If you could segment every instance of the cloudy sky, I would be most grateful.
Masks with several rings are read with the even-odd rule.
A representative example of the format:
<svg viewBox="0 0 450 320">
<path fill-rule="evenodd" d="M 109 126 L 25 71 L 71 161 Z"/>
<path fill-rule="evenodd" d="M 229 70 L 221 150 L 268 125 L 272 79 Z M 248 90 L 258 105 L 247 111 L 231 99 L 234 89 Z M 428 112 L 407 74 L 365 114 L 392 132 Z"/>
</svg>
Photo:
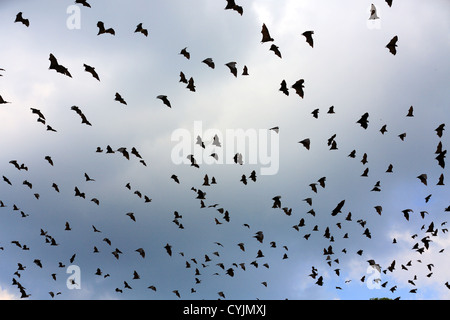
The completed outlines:
<svg viewBox="0 0 450 320">
<path fill-rule="evenodd" d="M 237 0 L 244 13 L 225 9 L 226 1 L 191 0 L 147 1 L 90 0 L 91 9 L 70 1 L 36 0 L 0 2 L 0 94 L 7 103 L 0 105 L 0 174 L 11 182 L 0 181 L 0 199 L 6 207 L 0 208 L 0 298 L 20 299 L 19 282 L 31 299 L 51 299 L 49 292 L 60 293 L 54 299 L 178 299 L 174 290 L 184 299 L 217 299 L 222 291 L 227 299 L 367 299 L 375 297 L 410 299 L 449 299 L 450 292 L 445 283 L 450 281 L 446 208 L 450 206 L 447 181 L 438 186 L 439 178 L 448 174 L 435 158 L 439 142 L 445 151 L 449 142 L 446 130 L 439 138 L 435 129 L 449 122 L 449 2 L 395 1 L 390 8 L 385 1 L 373 1 L 379 19 L 369 21 L 371 2 L 351 1 Z M 241 130 L 250 136 L 246 147 L 234 148 L 225 133 Z M 68 289 L 69 265 L 77 266 L 80 289 Z M 49 69 L 51 53 L 69 70 L 71 77 Z M 196 82 L 193 93 L 180 80 L 180 71 Z M 261 25 L 266 25 L 274 41 L 262 43 Z M 297 95 L 291 85 L 303 78 L 304 97 Z M 396 56 L 385 47 L 394 36 L 398 36 Z M 178 161 L 193 153 L 200 168 Z M 85 125 L 71 107 L 77 105 L 92 125 Z M 116 33 L 98 35 L 97 21 Z M 325 186 L 313 191 L 309 185 L 326 176 Z M 302 33 L 313 30 L 314 47 L 310 47 Z M 94 66 L 100 81 L 84 70 L 83 64 Z M 213 146 L 211 131 L 221 136 L 222 147 Z M 364 113 L 369 113 L 367 130 L 357 123 Z M 42 124 L 30 108 L 40 109 L 46 120 Z M 216 179 L 217 184 L 203 186 L 205 174 Z M 243 153 L 243 165 L 233 163 L 233 154 Z M 379 275 L 366 261 L 373 260 L 382 267 Z M 279 91 L 282 80 L 287 81 L 289 96 Z M 14 23 L 18 11 L 30 24 Z M 236 61 L 237 77 L 224 64 Z M 344 199 L 342 211 L 333 217 L 332 210 Z M 114 100 L 117 91 L 126 100 L 126 106 Z M 206 192 L 203 209 L 196 189 Z M 158 95 L 167 95 L 172 108 L 163 104 Z M 140 22 L 149 35 L 134 32 Z M 280 49 L 281 58 L 269 49 L 273 43 Z M 209 165 L 211 150 L 221 157 Z M 265 235 L 262 244 L 254 237 L 259 230 Z M 311 143 L 309 151 L 299 141 L 309 138 Z M 28 168 L 19 170 L 9 161 L 14 160 Z M 205 149 L 196 143 L 197 134 L 205 141 Z M 118 150 L 124 147 L 130 154 L 129 161 Z M 187 46 L 190 60 L 178 53 Z M 215 69 L 201 62 L 212 57 Z M 251 149 L 256 152 L 256 162 L 249 163 Z M 85 198 L 75 197 L 75 187 L 85 194 Z M 337 150 L 330 150 L 329 138 L 337 144 Z M 427 174 L 427 186 L 416 177 Z M 145 164 L 130 151 L 135 147 Z M 272 208 L 277 195 L 282 207 Z M 254 169 L 257 177 L 255 182 L 248 177 Z M 165 250 L 166 243 L 172 247 L 172 257 Z M 395 259 L 395 271 L 386 270 Z M 105 154 L 108 144 L 116 153 Z M 411 208 L 408 221 L 402 213 Z M 145 259 L 135 251 L 144 248 Z M 85 181 L 85 172 L 96 181 Z M 183 217 L 174 222 L 174 211 Z M 112 253 L 117 249 L 121 252 L 117 260 Z M 380 216 L 373 207 L 383 206 Z M 323 254 L 331 245 L 333 254 Z M 319 108 L 317 119 L 310 113 Z M 246 185 L 240 180 L 243 174 L 248 180 Z M 406 116 L 413 105 L 413 117 Z M 380 191 L 371 191 L 378 182 Z M 249 75 L 241 75 L 245 65 Z M 326 113 L 334 105 L 335 114 Z M 18 272 L 18 262 L 26 268 Z M 274 171 L 263 174 L 270 165 Z M 135 221 L 125 214 L 133 212 Z M 384 124 L 388 132 L 379 132 Z M 53 166 L 44 157 L 51 156 Z M 141 279 L 133 279 L 135 270 Z M 48 124 L 57 132 L 47 131 Z M 391 164 L 393 173 L 385 172 Z M 40 259 L 42 269 L 34 261 Z M 355 158 L 348 156 L 355 149 Z"/>
</svg>

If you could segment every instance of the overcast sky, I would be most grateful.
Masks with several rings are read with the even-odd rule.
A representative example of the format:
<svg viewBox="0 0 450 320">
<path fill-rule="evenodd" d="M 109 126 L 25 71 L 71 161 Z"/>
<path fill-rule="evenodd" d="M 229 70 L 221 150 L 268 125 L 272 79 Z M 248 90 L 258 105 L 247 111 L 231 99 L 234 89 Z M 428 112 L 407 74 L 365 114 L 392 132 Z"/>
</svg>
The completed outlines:
<svg viewBox="0 0 450 320">
<path fill-rule="evenodd" d="M 7 103 L 0 105 L 0 174 L 11 181 L 12 186 L 0 179 L 0 199 L 6 207 L 0 208 L 0 298 L 21 298 L 21 293 L 13 278 L 25 287 L 30 299 L 51 299 L 49 292 L 60 293 L 54 299 L 179 299 L 173 291 L 177 289 L 182 299 L 218 299 L 221 291 L 227 299 L 363 299 L 378 297 L 409 299 L 449 299 L 450 293 L 444 282 L 450 281 L 446 208 L 450 206 L 448 180 L 438 186 L 439 177 L 449 172 L 436 161 L 438 143 L 448 149 L 448 127 L 439 138 L 435 130 L 440 124 L 450 124 L 449 103 L 450 4 L 446 1 L 394 1 L 390 8 L 385 1 L 373 1 L 380 19 L 369 21 L 371 2 L 352 1 L 236 0 L 244 11 L 224 10 L 227 1 L 122 1 L 90 0 L 91 9 L 68 1 L 45 0 L 0 2 L 0 94 Z M 222 147 L 212 148 L 212 136 L 201 135 L 209 151 L 215 150 L 221 157 L 217 164 L 199 163 L 199 168 L 177 163 L 172 151 L 179 146 L 180 140 L 173 141 L 173 132 L 190 132 L 190 149 L 197 159 L 210 159 L 196 143 L 198 122 L 204 131 L 222 133 Z M 259 143 L 257 163 L 250 164 L 246 150 L 232 150 L 225 132 L 239 129 L 259 135 L 248 143 L 253 147 Z M 68 265 L 79 266 L 81 289 L 69 289 L 66 285 Z M 70 73 L 72 78 L 49 69 L 51 52 Z M 374 282 L 368 260 L 373 260 L 381 266 L 380 282 Z M 191 92 L 180 80 L 180 72 L 195 80 L 195 92 Z M 275 173 L 263 175 L 263 155 L 269 156 Z M 426 236 L 431 241 L 422 254 L 412 248 Z M 303 99 L 290 87 L 300 79 L 304 80 Z M 274 41 L 262 43 L 261 25 L 266 25 Z M 398 36 L 396 56 L 385 47 L 394 36 Z M 244 153 L 244 164 L 238 165 L 226 154 Z M 92 125 L 85 125 L 71 107 L 78 106 Z M 97 21 L 116 32 L 98 35 Z M 14 21 L 19 11 L 29 20 L 29 27 Z M 84 70 L 83 63 L 95 67 L 100 81 Z M 302 33 L 313 30 L 314 47 L 310 47 Z M 369 115 L 367 129 L 356 123 L 366 111 Z M 318 184 L 316 193 L 309 185 L 326 176 L 325 189 Z M 170 109 L 156 96 L 165 94 L 172 104 Z M 205 175 L 218 181 L 212 186 L 203 186 Z M 284 79 L 289 89 L 288 97 L 278 89 Z M 224 64 L 236 61 L 237 77 Z M 342 211 L 333 217 L 331 212 L 344 199 Z M 31 108 L 39 109 L 45 117 L 45 126 Z M 308 137 L 311 142 L 309 151 L 298 142 Z M 333 135 L 338 150 L 331 150 L 327 142 Z M 114 100 L 117 91 L 126 100 L 126 106 Z M 206 192 L 203 209 L 196 189 Z M 214 70 L 201 61 L 211 57 L 215 63 Z M 128 161 L 117 149 L 124 147 L 131 154 Z M 14 168 L 11 159 L 25 165 L 28 170 Z M 183 229 L 173 222 L 175 210 L 183 217 L 178 219 Z M 262 244 L 253 236 L 260 230 L 265 235 Z M 149 35 L 134 32 L 140 22 Z M 275 196 L 281 196 L 281 208 L 273 208 Z M 269 49 L 273 43 L 280 49 L 281 58 Z M 85 193 L 85 199 L 75 196 L 74 187 Z M 130 151 L 135 146 L 146 165 Z M 190 60 L 178 53 L 187 46 Z M 406 209 L 412 209 L 408 222 L 401 211 Z M 426 232 L 432 221 L 437 234 Z M 79 28 L 68 28 L 68 22 L 79 22 Z M 427 186 L 416 177 L 427 174 Z M 170 243 L 173 253 L 170 257 L 164 249 Z M 17 275 L 18 262 L 27 267 Z M 112 253 L 117 248 L 122 252 L 117 260 Z M 395 259 L 395 271 L 385 271 Z M 249 176 L 254 169 L 257 177 L 254 183 Z M 229 212 L 229 222 L 218 209 Z M 30 247 L 25 251 L 10 241 Z M 331 244 L 334 254 L 323 254 Z M 373 284 L 386 284 L 378 289 L 370 289 Z M 105 154 L 108 145 L 117 152 Z M 135 251 L 144 248 L 145 259 Z M 240 181 L 243 174 L 248 178 L 247 185 Z M 378 181 L 381 191 L 371 191 Z M 45 242 L 53 237 L 57 247 Z M 96 181 L 85 181 L 85 172 Z M 319 108 L 318 119 L 310 113 Z M 302 218 L 306 225 L 295 229 Z M 373 207 L 382 206 L 381 216 Z M 249 75 L 241 75 L 245 64 Z M 136 221 L 125 215 L 132 211 Z M 406 116 L 413 105 L 413 117 Z M 48 124 L 58 132 L 45 130 Z M 32 262 L 39 258 L 42 268 Z M 313 266 L 318 275 L 310 277 Z M 293 209 L 289 216 L 282 208 Z M 141 279 L 132 279 L 135 270 Z M 133 289 L 124 289 L 125 280 Z M 335 114 L 326 113 L 334 105 Z M 51 156 L 53 167 L 44 157 Z M 393 173 L 385 172 L 392 163 Z M 177 174 L 180 184 L 170 177 Z M 144 194 L 153 200 L 145 203 Z M 368 228 L 371 238 L 362 233 Z M 225 273 L 232 267 L 234 276 Z M 379 132 L 384 124 L 388 132 Z M 355 149 L 355 158 L 347 156 Z M 72 230 L 64 230 L 67 221 Z M 22 182 L 32 182 L 31 189 Z M 360 162 L 366 153 L 367 163 Z M 51 184 L 60 186 L 57 193 Z M 316 283 L 322 276 L 323 286 Z M 420 212 L 428 212 L 422 220 Z M 367 177 L 361 176 L 368 167 Z"/>
</svg>

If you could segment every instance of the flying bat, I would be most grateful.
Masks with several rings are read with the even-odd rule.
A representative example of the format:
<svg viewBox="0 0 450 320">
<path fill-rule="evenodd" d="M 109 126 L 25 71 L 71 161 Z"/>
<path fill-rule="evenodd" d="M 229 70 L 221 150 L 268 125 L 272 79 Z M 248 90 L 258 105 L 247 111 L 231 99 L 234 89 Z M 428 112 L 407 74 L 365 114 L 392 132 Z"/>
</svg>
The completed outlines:
<svg viewBox="0 0 450 320">
<path fill-rule="evenodd" d="M 31 110 L 33 114 L 37 114 L 39 118 L 43 119 L 44 121 L 45 119 L 45 117 L 42 112 L 38 109 L 34 108 L 30 108 L 30 110 Z"/>
<path fill-rule="evenodd" d="M 81 118 L 82 119 L 82 123 L 87 125 L 91 126 L 91 123 L 88 121 L 86 117 L 83 113 L 79 108 L 80 107 L 74 106 L 72 106 L 71 109 L 72 110 L 76 112 Z"/>
<path fill-rule="evenodd" d="M 81 4 L 86 7 L 91 8 L 90 4 L 86 1 L 88 0 L 76 0 L 75 3 L 77 3 Z"/>
<path fill-rule="evenodd" d="M 265 42 L 274 41 L 273 37 L 272 39 L 269 33 L 268 29 L 264 23 L 262 26 L 261 34 L 262 32 L 262 38 L 261 42 L 263 43 Z"/>
<path fill-rule="evenodd" d="M 98 21 L 97 26 L 99 30 L 97 35 L 99 35 L 103 34 L 108 33 L 112 35 L 115 35 L 115 30 L 112 28 L 105 29 L 104 22 L 100 21 Z"/>
<path fill-rule="evenodd" d="M 286 82 L 285 80 L 281 80 L 283 81 L 281 82 L 279 91 L 283 92 L 284 94 L 288 96 L 289 94 L 289 93 Z"/>
<path fill-rule="evenodd" d="M 208 66 L 213 69 L 215 68 L 215 63 L 214 63 L 212 58 L 207 58 L 202 61 L 202 62 L 206 64 Z"/>
<path fill-rule="evenodd" d="M 62 65 L 59 64 L 55 56 L 54 56 L 51 52 L 49 56 L 50 64 L 49 69 L 52 69 L 59 73 L 63 74 L 71 78 L 73 77 L 71 75 L 67 68 Z"/>
<path fill-rule="evenodd" d="M 144 28 L 143 29 L 142 23 L 139 23 L 136 28 L 134 32 L 137 33 L 141 33 L 147 37 L 148 35 L 148 30 Z"/>
<path fill-rule="evenodd" d="M 314 34 L 314 31 L 306 31 L 301 34 L 306 38 L 306 42 L 312 47 L 313 47 L 313 41 L 312 34 Z"/>
<path fill-rule="evenodd" d="M 366 113 L 364 113 L 361 117 L 356 123 L 358 123 L 365 129 L 367 129 L 368 125 L 368 119 L 369 115 L 366 111 Z"/>
<path fill-rule="evenodd" d="M 158 95 L 157 98 L 162 100 L 164 104 L 168 106 L 170 108 L 171 108 L 171 104 L 166 95 Z"/>
<path fill-rule="evenodd" d="M 224 64 L 229 68 L 231 73 L 236 77 L 237 77 L 237 73 L 236 62 L 231 62 Z"/>
<path fill-rule="evenodd" d="M 190 78 L 187 83 L 188 83 L 186 87 L 187 88 L 191 91 L 194 92 L 196 91 L 195 88 L 194 80 L 191 76 Z"/>
<path fill-rule="evenodd" d="M 269 50 L 273 51 L 279 58 L 282 58 L 281 53 L 279 50 L 279 47 L 274 44 L 272 44 Z"/>
<path fill-rule="evenodd" d="M 114 100 L 119 102 L 125 105 L 127 105 L 127 103 L 126 102 L 118 92 L 115 93 L 115 98 Z"/>
<path fill-rule="evenodd" d="M 386 46 L 386 48 L 388 48 L 391 54 L 396 55 L 397 49 L 396 51 L 397 44 L 396 44 L 398 40 L 398 36 L 394 36 Z"/>
<path fill-rule="evenodd" d="M 189 60 L 190 58 L 190 54 L 187 50 L 187 47 L 186 47 L 182 49 L 179 54 L 183 55 L 185 58 Z"/>
<path fill-rule="evenodd" d="M 302 98 L 304 97 L 304 90 L 303 92 L 304 84 L 304 80 L 302 79 L 299 80 L 291 86 L 294 90 L 295 88 L 296 93 Z"/>
<path fill-rule="evenodd" d="M 308 151 L 310 148 L 310 140 L 311 139 L 308 138 L 304 139 L 298 142 L 301 143 Z"/>
<path fill-rule="evenodd" d="M 332 216 L 336 216 L 339 212 L 340 213 L 345 203 L 345 200 L 343 200 L 335 207 L 337 208 L 333 209 L 331 214 Z"/>
<path fill-rule="evenodd" d="M 227 6 L 226 4 L 225 10 L 233 10 L 237 12 L 241 15 L 243 14 L 243 8 L 240 6 L 236 4 L 234 0 L 226 0 L 227 2 Z"/>
<path fill-rule="evenodd" d="M 29 27 L 29 19 L 27 19 L 23 18 L 22 12 L 18 12 L 20 13 L 17 13 L 14 23 L 20 22 L 26 26 L 27 27 Z"/>
<path fill-rule="evenodd" d="M 90 73 L 93 77 L 99 81 L 100 81 L 100 79 L 96 71 L 95 72 L 95 68 L 86 64 L 83 64 L 84 67 L 86 72 Z"/>
<path fill-rule="evenodd" d="M 171 246 L 167 243 L 165 247 L 164 247 L 169 255 L 170 257 L 172 254 Z"/>
</svg>

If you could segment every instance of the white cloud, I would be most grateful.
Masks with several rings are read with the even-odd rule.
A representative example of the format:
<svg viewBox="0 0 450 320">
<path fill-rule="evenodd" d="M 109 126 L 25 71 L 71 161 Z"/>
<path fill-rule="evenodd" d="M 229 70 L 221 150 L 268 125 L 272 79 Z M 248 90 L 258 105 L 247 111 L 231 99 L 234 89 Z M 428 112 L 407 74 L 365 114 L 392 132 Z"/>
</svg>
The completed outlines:
<svg viewBox="0 0 450 320">
<path fill-rule="evenodd" d="M 1 285 L 0 288 L 0 300 L 17 300 L 18 298 L 17 294 L 10 292 L 10 290 L 2 287 Z"/>
</svg>

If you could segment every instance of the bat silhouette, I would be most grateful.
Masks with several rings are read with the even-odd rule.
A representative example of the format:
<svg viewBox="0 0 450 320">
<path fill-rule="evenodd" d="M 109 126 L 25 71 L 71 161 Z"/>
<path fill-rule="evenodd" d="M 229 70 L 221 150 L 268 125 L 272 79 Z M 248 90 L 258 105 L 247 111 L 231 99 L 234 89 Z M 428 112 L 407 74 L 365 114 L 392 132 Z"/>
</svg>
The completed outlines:
<svg viewBox="0 0 450 320">
<path fill-rule="evenodd" d="M 170 255 L 168 256 L 172 256 L 172 252 L 171 248 L 173 248 L 167 243 L 165 247 L 163 247 L 167 250 L 165 251 Z"/>
<path fill-rule="evenodd" d="M 195 88 L 194 80 L 191 76 L 190 78 L 187 83 L 188 83 L 186 87 L 187 88 L 191 91 L 194 92 L 196 91 Z"/>
<path fill-rule="evenodd" d="M 281 53 L 279 50 L 279 47 L 274 44 L 272 44 L 269 50 L 273 51 L 278 57 L 282 58 Z"/>
<path fill-rule="evenodd" d="M 74 190 L 75 192 L 75 196 L 76 196 L 80 197 L 84 199 L 85 197 L 85 193 L 81 193 L 79 189 L 77 189 L 79 188 L 75 186 Z"/>
<path fill-rule="evenodd" d="M 184 73 L 182 72 L 180 72 L 180 78 L 179 82 L 186 83 L 187 85 L 188 81 Z"/>
<path fill-rule="evenodd" d="M 444 129 L 445 131 L 445 123 L 443 123 L 439 125 L 435 130 L 439 138 L 440 137 L 441 139 Z"/>
<path fill-rule="evenodd" d="M 356 123 L 358 123 L 365 129 L 367 129 L 368 125 L 368 119 L 369 115 L 366 111 L 366 113 L 364 113 L 361 117 Z"/>
<path fill-rule="evenodd" d="M 240 6 L 236 4 L 234 0 L 226 0 L 227 2 L 227 6 L 226 4 L 225 10 L 235 10 L 237 12 L 241 15 L 243 15 L 243 8 Z"/>
<path fill-rule="evenodd" d="M 86 1 L 88 0 L 76 0 L 75 3 L 81 4 L 86 7 L 91 8 L 90 4 Z"/>
<path fill-rule="evenodd" d="M 104 22 L 100 21 L 98 21 L 97 26 L 99 30 L 97 35 L 105 34 L 108 33 L 112 35 L 115 35 L 115 30 L 112 28 L 105 29 Z"/>
<path fill-rule="evenodd" d="M 100 81 L 100 79 L 96 71 L 95 72 L 95 68 L 86 64 L 83 64 L 84 67 L 86 72 L 90 73 L 93 77 L 99 81 Z"/>
<path fill-rule="evenodd" d="M 439 152 L 438 156 L 435 158 L 438 162 L 439 166 L 441 166 L 444 170 L 445 166 L 445 161 L 444 161 L 447 151 L 448 150 L 444 150 L 440 152 Z"/>
<path fill-rule="evenodd" d="M 397 51 L 396 48 L 397 46 L 398 36 L 394 36 L 386 46 L 386 48 L 388 48 L 391 54 L 396 55 Z"/>
<path fill-rule="evenodd" d="M 294 90 L 295 88 L 296 94 L 298 94 L 302 99 L 304 96 L 304 90 L 303 92 L 304 84 L 304 80 L 302 79 L 299 80 L 291 86 Z"/>
<path fill-rule="evenodd" d="M 408 112 L 406 116 L 409 117 L 413 117 L 414 116 L 413 113 L 414 109 L 413 111 L 413 106 L 410 106 L 410 109 L 409 107 Z"/>
<path fill-rule="evenodd" d="M 308 138 L 304 139 L 298 142 L 301 143 L 308 151 L 310 148 L 310 140 L 311 139 Z"/>
<path fill-rule="evenodd" d="M 71 75 L 67 68 L 62 65 L 59 64 L 55 56 L 54 56 L 51 52 L 49 56 L 50 64 L 49 69 L 52 69 L 59 73 L 63 74 L 71 78 L 73 77 Z"/>
<path fill-rule="evenodd" d="M 170 108 L 171 108 L 171 104 L 166 95 L 158 95 L 157 98 L 163 101 L 164 104 Z"/>
<path fill-rule="evenodd" d="M 24 13 L 21 12 L 17 13 L 14 23 L 21 22 L 23 24 L 27 27 L 29 27 L 29 19 L 27 19 L 23 18 L 23 14 Z"/>
<path fill-rule="evenodd" d="M 189 60 L 190 58 L 190 54 L 187 50 L 187 47 L 186 47 L 182 49 L 179 54 L 183 55 L 185 58 Z"/>
<path fill-rule="evenodd" d="M 38 117 L 44 120 L 45 120 L 45 116 L 43 114 L 39 109 L 34 108 L 30 108 L 30 109 L 34 115 L 35 114 L 39 116 Z"/>
<path fill-rule="evenodd" d="M 306 42 L 312 47 L 313 47 L 313 41 L 312 34 L 314 34 L 314 31 L 306 31 L 301 34 L 306 38 Z"/>
<path fill-rule="evenodd" d="M 72 110 L 76 112 L 81 118 L 82 119 L 82 123 L 87 125 L 91 126 L 91 123 L 88 121 L 86 117 L 83 113 L 79 108 L 80 107 L 74 106 L 72 106 L 71 109 Z"/>
<path fill-rule="evenodd" d="M 288 96 L 289 94 L 289 93 L 286 82 L 285 80 L 281 80 L 283 81 L 281 82 L 279 91 L 283 92 L 284 94 Z"/>
<path fill-rule="evenodd" d="M 52 165 L 54 165 L 52 158 L 49 156 L 45 156 L 45 158 L 44 159 L 48 161 L 50 165 L 54 166 Z"/>
<path fill-rule="evenodd" d="M 236 62 L 230 62 L 226 64 L 225 64 L 230 70 L 231 73 L 236 77 L 237 77 L 237 73 Z"/>
<path fill-rule="evenodd" d="M 118 92 L 115 93 L 115 98 L 114 100 L 119 102 L 125 105 L 127 105 L 127 103 L 126 102 Z"/>
<path fill-rule="evenodd" d="M 215 64 L 212 59 L 213 58 L 207 58 L 202 61 L 202 62 L 206 64 L 208 66 L 213 69 L 215 68 Z"/>
<path fill-rule="evenodd" d="M 422 174 L 416 177 L 419 179 L 424 185 L 427 185 L 427 174 Z"/>
<path fill-rule="evenodd" d="M 263 43 L 265 42 L 274 41 L 274 40 L 270 35 L 268 29 L 264 23 L 263 23 L 261 32 L 262 34 L 262 38 L 261 42 Z"/>
<path fill-rule="evenodd" d="M 0 94 L 0 104 L 3 104 L 10 103 L 12 102 L 5 101 Z"/>
<path fill-rule="evenodd" d="M 343 200 L 335 207 L 337 208 L 333 209 L 331 214 L 332 216 L 336 216 L 339 212 L 340 213 L 345 203 L 345 200 Z"/>
<path fill-rule="evenodd" d="M 136 28 L 134 32 L 137 33 L 141 33 L 147 37 L 148 35 L 148 30 L 144 28 L 143 29 L 143 24 L 141 23 L 139 23 Z"/>
</svg>

